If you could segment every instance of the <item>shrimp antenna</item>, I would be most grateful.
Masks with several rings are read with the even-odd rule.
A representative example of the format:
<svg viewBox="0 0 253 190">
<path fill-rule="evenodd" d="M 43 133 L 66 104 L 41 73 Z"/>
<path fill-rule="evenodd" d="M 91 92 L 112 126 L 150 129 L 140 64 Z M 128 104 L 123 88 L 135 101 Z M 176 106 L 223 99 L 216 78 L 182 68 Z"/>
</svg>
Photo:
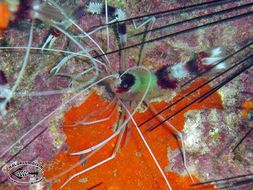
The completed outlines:
<svg viewBox="0 0 253 190">
<path fill-rule="evenodd" d="M 76 57 L 90 58 L 89 57 L 89 56 L 82 54 L 84 53 L 83 51 L 77 52 L 70 51 L 66 50 L 57 49 L 47 48 L 34 47 L 30 47 L 30 50 L 41 50 L 51 52 L 62 54 L 67 54 L 72 56 L 76 55 Z M 10 50 L 28 49 L 28 47 L 27 46 L 23 46 L 17 47 L 13 46 L 11 47 L 0 47 L 0 50 L 5 50 L 12 49 Z M 104 66 L 106 69 L 107 65 L 104 65 L 106 64 L 96 59 L 93 60 L 100 64 Z M 39 54 L 39 52 L 30 52 L 35 54 L 35 53 Z M 88 51 L 92 51 L 92 49 L 90 50 L 86 50 Z M 15 53 L 20 53 L 19 51 Z"/>
</svg>

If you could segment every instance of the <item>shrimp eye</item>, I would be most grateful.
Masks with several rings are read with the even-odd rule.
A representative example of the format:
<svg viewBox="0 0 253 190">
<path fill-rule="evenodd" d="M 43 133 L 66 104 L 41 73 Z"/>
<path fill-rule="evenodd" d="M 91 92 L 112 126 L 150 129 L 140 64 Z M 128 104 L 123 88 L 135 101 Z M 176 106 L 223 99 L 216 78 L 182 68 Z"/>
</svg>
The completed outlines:
<svg viewBox="0 0 253 190">
<path fill-rule="evenodd" d="M 121 76 L 121 81 L 118 87 L 117 88 L 116 92 L 119 93 L 121 93 L 129 91 L 131 87 L 135 84 L 135 78 L 133 74 L 127 73 Z"/>
</svg>

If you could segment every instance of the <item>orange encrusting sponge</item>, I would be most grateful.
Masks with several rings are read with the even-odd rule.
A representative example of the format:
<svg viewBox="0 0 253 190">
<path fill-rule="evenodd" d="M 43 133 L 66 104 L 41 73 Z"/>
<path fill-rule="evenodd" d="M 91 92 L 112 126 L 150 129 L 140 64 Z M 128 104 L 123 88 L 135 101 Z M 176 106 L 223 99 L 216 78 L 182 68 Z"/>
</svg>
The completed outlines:
<svg viewBox="0 0 253 190">
<path fill-rule="evenodd" d="M 0 2 L 0 30 L 3 30 L 7 28 L 9 24 L 11 13 L 9 9 L 8 3 L 4 2 Z"/>
<path fill-rule="evenodd" d="M 247 118 L 248 112 L 251 112 L 249 111 L 253 110 L 253 102 L 248 100 L 244 102 L 243 101 L 242 108 L 242 114 L 243 118 Z"/>
<path fill-rule="evenodd" d="M 163 179 L 150 155 L 133 125 L 128 132 L 129 135 L 122 144 L 122 147 L 114 159 L 98 167 L 71 180 L 62 190 L 72 189 L 73 190 L 85 189 L 90 190 L 127 190 L 131 189 L 146 190 L 167 190 L 168 188 Z M 113 133 L 112 128 L 116 123 L 118 116 L 118 111 L 116 111 L 109 120 L 99 123 L 86 126 L 79 126 L 75 128 L 63 128 L 67 138 L 66 142 L 69 147 L 69 151 L 58 153 L 55 158 L 46 164 L 44 175 L 46 179 L 50 179 L 74 165 L 80 160 L 80 156 L 71 156 L 70 153 L 82 150 L 100 142 Z M 161 126 L 151 132 L 146 131 L 147 125 L 145 124 L 141 129 L 145 137 L 161 167 L 163 169 L 170 164 L 168 160 L 168 148 L 173 149 L 178 148 L 178 144 L 169 130 L 165 127 Z M 65 114 L 63 127 L 72 124 L 81 119 L 91 112 L 98 110 L 96 114 L 87 119 L 87 121 L 97 120 L 107 117 L 113 108 L 106 113 L 98 109 L 110 104 L 94 92 L 80 105 L 72 108 Z M 65 181 L 73 175 L 98 162 L 108 157 L 112 152 L 116 139 L 113 139 L 91 157 L 84 166 L 79 166 L 64 175 L 58 177 L 52 185 L 52 190 L 58 190 Z M 180 113 L 175 115 L 170 122 L 176 126 L 179 130 L 183 130 L 184 124 L 184 113 L 189 110 L 195 109 L 212 108 L 222 109 L 222 103 L 219 94 L 215 93 L 206 100 L 200 103 L 193 104 L 188 108 Z M 216 189 L 214 186 L 194 188 L 191 186 L 192 182 L 187 174 L 179 174 L 171 171 L 165 173 L 168 180 L 173 190 L 187 190 L 196 189 L 211 190 Z M 202 94 L 211 89 L 211 87 L 207 86 L 174 106 L 173 109 L 168 110 L 164 116 L 169 113 L 171 114 L 190 102 L 198 95 Z M 138 124 L 150 118 L 154 114 L 147 110 L 146 112 L 135 114 L 135 119 Z M 204 80 L 199 80 L 172 100 L 174 101 L 200 84 Z M 154 104 L 158 111 L 168 105 L 168 103 L 163 102 Z M 156 118 L 150 122 L 152 124 L 158 122 Z M 200 181 L 194 176 L 195 183 Z"/>
</svg>

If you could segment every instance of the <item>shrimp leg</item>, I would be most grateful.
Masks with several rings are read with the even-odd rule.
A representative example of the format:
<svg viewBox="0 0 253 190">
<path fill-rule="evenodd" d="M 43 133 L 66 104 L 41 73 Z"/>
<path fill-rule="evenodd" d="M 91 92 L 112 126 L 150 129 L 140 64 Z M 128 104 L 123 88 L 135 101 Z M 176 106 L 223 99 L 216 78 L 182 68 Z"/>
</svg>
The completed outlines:
<svg viewBox="0 0 253 190">
<path fill-rule="evenodd" d="M 168 121 L 167 120 L 165 121 L 165 119 L 161 114 L 157 114 L 158 112 L 155 108 L 155 107 L 145 102 L 144 103 L 145 104 L 149 107 L 154 114 L 157 115 L 157 116 L 160 121 L 164 121 L 166 125 L 173 134 L 174 134 L 178 141 L 181 141 L 181 148 L 183 163 L 185 169 L 187 173 L 191 179 L 194 184 L 194 180 L 190 173 L 188 169 L 185 149 L 185 145 L 183 136 L 181 132 L 179 131 Z"/>
<path fill-rule="evenodd" d="M 118 151 L 119 150 L 123 135 L 125 131 L 126 127 L 125 125 L 121 130 L 118 138 L 116 143 L 114 147 L 113 153 L 107 158 L 87 168 L 86 169 L 79 172 L 71 176 L 60 188 L 62 188 L 70 181 L 76 177 L 93 169 L 101 165 L 106 163 L 111 160 L 115 158 L 116 154 Z M 104 143 L 103 147 L 105 145 Z M 99 148 L 101 148 L 100 146 Z"/>
<path fill-rule="evenodd" d="M 84 125 L 82 126 L 89 125 L 99 123 L 109 120 L 113 115 L 117 109 L 116 110 L 117 106 L 117 103 L 115 103 L 115 99 L 107 105 L 106 106 L 104 109 L 105 110 L 98 110 L 91 113 L 87 115 L 82 119 L 78 121 L 73 124 L 67 125 L 64 126 L 64 128 L 76 127 L 80 125 Z M 86 121 L 87 119 L 87 118 L 97 115 L 107 112 L 110 111 L 111 113 L 107 116 L 97 120 Z"/>
<path fill-rule="evenodd" d="M 136 24 L 134 20 L 132 21 L 133 23 L 134 28 L 137 30 L 145 26 L 145 31 L 149 31 L 153 29 L 154 24 L 156 20 L 156 19 L 153 15 L 152 17 L 148 19 L 138 26 Z M 140 52 L 139 55 L 137 65 L 140 65 L 140 63 L 142 59 L 142 53 L 144 49 L 144 45 L 145 44 L 141 45 L 139 52 Z M 149 39 L 150 37 L 150 32 L 146 33 L 143 36 L 142 40 L 143 42 Z"/>
</svg>

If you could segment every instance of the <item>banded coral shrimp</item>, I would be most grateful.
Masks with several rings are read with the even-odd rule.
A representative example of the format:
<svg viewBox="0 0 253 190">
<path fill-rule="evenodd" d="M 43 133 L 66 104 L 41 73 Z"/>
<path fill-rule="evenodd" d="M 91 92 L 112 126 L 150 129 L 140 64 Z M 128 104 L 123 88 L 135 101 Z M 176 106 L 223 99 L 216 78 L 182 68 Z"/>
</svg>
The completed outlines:
<svg viewBox="0 0 253 190">
<path fill-rule="evenodd" d="M 57 61 L 56 60 L 49 60 L 49 63 L 45 63 L 42 61 L 44 57 L 47 58 L 47 56 L 45 52 L 39 52 L 39 54 L 38 54 L 41 60 L 38 59 L 38 57 L 35 58 L 34 57 L 31 57 L 32 56 L 32 53 L 28 52 L 28 54 L 31 54 L 30 56 L 30 59 L 34 58 L 34 61 L 36 62 L 41 61 L 41 64 L 38 65 L 39 68 L 35 69 L 35 71 L 31 74 L 36 80 L 40 80 L 40 82 L 37 82 L 38 85 L 36 85 L 35 89 L 31 89 L 35 91 L 49 89 L 54 86 L 53 85 L 58 85 L 54 83 L 53 84 L 46 83 L 46 86 L 40 88 L 41 81 L 45 80 L 45 78 L 48 79 L 50 83 L 50 79 L 53 80 L 55 82 L 56 80 L 54 80 L 48 76 L 52 76 L 45 73 L 48 73 L 54 66 Z M 26 144 L 29 144 L 30 139 L 33 139 L 34 137 L 37 137 L 37 134 L 39 134 L 40 132 L 44 132 L 45 130 L 41 128 L 46 128 L 50 125 L 52 126 L 53 124 L 49 123 L 49 122 L 45 122 L 45 120 L 51 118 L 51 117 L 46 116 L 48 114 L 44 115 L 43 113 L 36 113 L 34 112 L 34 115 L 39 116 L 39 118 L 36 118 L 36 119 L 30 118 L 26 120 L 26 123 L 22 124 L 21 128 L 26 128 L 22 130 L 20 130 L 20 134 L 17 134 L 18 137 L 16 138 L 19 139 L 19 137 L 23 134 L 24 134 L 24 130 L 27 131 L 26 126 L 38 126 L 43 124 L 42 126 L 38 127 L 37 129 L 40 128 L 41 131 L 36 131 L 34 130 L 32 131 L 32 133 L 29 133 L 29 139 L 28 136 L 26 136 L 26 139 L 23 139 L 23 140 L 26 140 L 21 145 L 24 144 L 23 146 L 25 146 Z M 177 57 L 177 59 L 175 60 L 172 57 L 170 57 L 170 54 L 168 54 L 168 52 L 164 52 L 162 48 L 159 50 L 157 50 L 165 54 L 165 59 L 164 56 L 161 55 L 154 54 L 142 61 L 144 65 L 146 65 L 146 67 L 152 67 L 149 69 L 154 70 L 154 71 L 157 70 L 156 68 L 158 68 L 161 67 L 164 63 L 160 63 L 168 60 L 166 60 L 166 54 L 171 60 L 171 63 L 177 63 L 178 62 L 178 59 L 180 60 L 184 60 Z M 159 47 L 159 45 L 167 45 L 167 48 L 166 47 L 163 47 L 163 48 L 168 49 L 171 48 L 174 51 L 175 55 L 172 56 L 175 56 L 176 54 L 180 54 L 179 51 L 186 50 L 183 48 L 185 46 L 181 44 L 181 46 L 179 45 L 180 43 L 173 42 L 178 45 L 173 48 L 172 46 L 167 44 L 169 42 L 166 43 L 164 41 L 161 42 L 161 41 L 159 42 L 157 40 L 153 40 L 153 42 L 156 42 L 149 47 L 146 47 L 144 49 L 152 48 L 152 50 L 145 50 L 145 51 L 148 51 L 148 53 L 146 53 L 146 55 L 150 54 L 156 50 Z M 64 96 L 69 96 L 67 95 L 67 90 L 70 90 L 69 88 L 66 87 L 70 84 L 69 84 L 67 79 L 71 77 L 73 78 L 73 74 L 70 75 L 71 68 L 67 68 L 70 69 L 70 70 L 66 70 L 68 71 L 67 74 L 66 73 L 58 73 L 58 75 L 65 76 L 66 78 L 64 78 L 56 76 L 58 79 L 64 80 L 62 81 L 61 86 L 62 84 L 65 84 L 65 86 L 63 87 L 64 90 L 63 90 L 64 93 Z M 41 93 L 29 92 L 29 94 L 32 97 L 32 100 L 31 99 L 25 100 L 22 99 L 23 100 L 23 103 L 31 105 L 36 105 L 36 96 L 35 95 L 43 95 L 43 92 L 40 92 Z M 22 154 L 19 154 L 21 160 L 24 160 L 24 159 L 32 159 L 34 155 L 28 154 L 31 153 L 32 150 L 35 150 L 37 147 L 30 148 L 29 151 L 27 153 L 22 152 Z M 90 83 L 94 83 L 93 79 L 94 79 L 93 74 L 91 75 L 84 73 L 83 74 L 86 74 L 81 76 L 84 77 L 83 81 L 88 81 L 86 84 Z M 159 65 L 151 66 L 150 63 L 147 63 L 150 62 L 150 60 L 159 59 L 160 61 Z M 84 68 L 79 68 L 78 73 L 82 73 L 82 72 L 85 67 L 91 67 L 92 66 L 98 65 L 96 63 L 84 65 Z M 99 36 L 101 34 L 99 32 L 94 34 L 95 36 L 92 37 L 97 40 L 96 41 L 100 42 L 101 41 L 101 45 L 103 43 L 103 39 L 101 39 L 96 36 L 97 35 Z M 40 150 L 41 152 L 39 153 L 40 155 L 43 156 L 43 150 L 52 149 L 53 150 L 57 149 L 54 147 L 45 148 L 44 147 L 42 148 L 43 150 Z M 1 157 L 3 155 L 7 157 L 7 162 L 9 158 L 12 158 L 12 154 L 15 155 L 15 150 L 11 150 L 14 151 L 14 152 L 6 156 L 5 154 L 1 154 Z M 92 51 L 92 48 L 89 48 L 83 49 L 81 47 L 83 47 L 83 45 L 82 44 L 80 48 L 81 48 L 81 51 L 85 51 L 86 52 Z M 134 50 L 130 50 L 128 51 L 128 55 L 133 55 L 136 54 L 139 55 L 138 53 L 135 52 Z M 50 101 L 51 103 L 52 99 L 55 97 L 53 95 L 50 96 L 50 100 L 43 97 L 43 101 Z M 80 52 L 80 50 L 76 50 L 76 47 L 73 47 L 73 44 L 71 44 L 68 47 L 75 49 L 73 50 L 74 52 Z M 74 88 L 77 91 L 78 94 L 80 93 L 81 94 L 80 89 L 83 88 L 83 86 L 80 86 L 80 88 L 77 87 Z M 10 140 L 5 140 L 3 142 L 7 142 L 7 147 L 10 147 Z M 116 59 L 114 56 L 109 57 L 109 59 L 111 62 Z M 26 111 L 25 114 L 26 117 L 31 117 L 32 115 L 26 112 L 29 112 L 29 111 Z M 118 65 L 116 64 L 113 67 L 116 67 L 112 69 L 117 71 L 118 70 Z M 60 116 L 57 116 L 57 119 L 56 116 L 51 119 L 55 120 L 56 122 L 58 117 L 62 117 L 61 113 Z M 184 41 L 191 41 L 189 39 L 187 40 L 187 36 L 183 36 Z M 69 107 L 73 106 L 73 104 L 71 106 L 68 106 L 68 104 L 65 105 L 64 103 L 65 109 L 69 109 Z M 20 108 L 22 111 L 18 112 L 16 114 L 21 114 L 20 112 L 21 112 L 26 109 L 22 108 L 22 107 Z M 71 69 L 78 69 L 79 65 L 75 65 L 75 67 Z M 99 18 L 93 15 L 89 16 L 97 19 Z M 112 49 L 114 46 L 117 46 L 115 44 L 110 44 Z M 225 42 L 223 46 L 229 49 L 229 47 L 226 47 L 227 44 Z M 161 20 L 160 22 L 158 21 L 161 26 L 165 21 L 162 22 Z M 63 104 L 62 102 L 56 102 L 56 105 L 59 104 Z M 137 63 L 139 58 L 135 58 L 136 61 L 133 61 Z M 36 124 L 37 121 L 43 121 L 39 123 L 39 125 Z M 36 41 L 35 38 L 33 43 L 40 43 Z M 230 49 L 234 50 L 235 48 L 232 47 L 232 46 L 230 46 Z M 41 100 L 37 103 L 40 103 L 40 106 L 44 103 L 40 102 Z M 106 105 L 104 109 L 110 109 Z M 250 37 L 246 36 L 245 39 L 250 39 Z M 74 81 L 74 84 L 71 85 L 76 85 L 77 82 L 76 81 Z M 21 103 L 15 102 L 16 105 L 19 105 Z M 248 17 L 245 16 L 244 19 L 250 19 Z M 36 65 L 32 65 L 32 60 L 30 64 L 32 65 L 31 68 Z M 13 125 L 15 125 L 15 120 L 12 120 L 13 121 Z M 20 150 L 24 150 L 23 147 L 20 147 Z M 62 113 L 66 112 L 63 110 L 60 111 Z M 3 135 L 5 134 L 4 131 L 1 131 Z M 131 39 L 128 41 L 128 43 L 131 43 Z M 25 87 L 25 84 L 21 85 L 22 87 Z M 5 147 L 3 153 L 7 150 Z M 214 47 L 214 45 L 210 45 L 211 47 L 210 48 Z M 7 64 L 4 63 L 6 68 L 7 68 Z M 19 99 L 17 96 L 16 101 L 18 101 Z M 78 98 L 75 99 L 75 101 L 80 101 L 80 100 L 77 100 Z M 22 117 L 21 115 L 18 116 L 16 118 Z M 21 120 L 18 120 L 18 122 L 23 122 Z M 106 40 L 106 45 L 109 42 Z M 103 68 L 99 68 L 98 70 L 104 69 Z M 74 95 L 74 97 L 71 98 L 77 97 L 77 95 Z M 195 51 L 198 52 L 197 47 Z M 47 112 L 47 110 L 44 111 L 45 114 Z M 155 147 L 152 148 L 153 151 L 154 151 Z M 110 39 L 112 39 L 113 37 L 110 36 Z M 163 19 L 166 19 L 165 15 Z M 16 31 L 16 33 L 19 33 L 19 31 Z M 158 43 L 158 45 L 155 45 L 155 43 Z M 131 44 L 128 44 L 128 46 L 131 46 Z M 102 49 L 106 49 L 106 46 Z M 64 97 L 61 97 L 61 99 L 64 99 Z M 48 108 L 47 106 L 44 109 L 47 109 Z M 13 109 L 11 113 L 13 113 L 14 111 Z M 45 137 L 48 137 L 49 135 L 46 136 L 42 136 Z M 7 136 L 7 139 L 11 136 Z M 41 143 L 37 142 L 41 146 Z M 74 180 L 70 181 L 70 184 Z M 61 28 L 56 28 L 60 30 Z M 80 59 L 76 57 L 75 59 Z M 62 59 L 64 63 L 64 58 Z M 94 60 L 90 58 L 90 62 L 91 60 Z M 101 60 L 106 62 L 106 60 Z M 129 62 L 134 62 L 130 60 Z M 106 76 L 108 76 L 108 74 L 106 73 Z M 43 124 L 42 122 L 45 122 L 45 124 Z M 115 41 L 116 42 L 116 39 L 112 41 Z M 47 50 L 44 48 L 44 51 Z M 9 64 L 11 61 L 8 61 Z M 159 155 L 156 155 L 157 158 Z M 163 33 L 161 31 L 158 32 Z M 238 41 L 238 43 L 242 41 Z M 124 47 L 120 49 L 124 49 Z M 138 56 L 138 57 L 142 57 L 142 56 Z M 55 59 L 54 57 L 50 57 Z M 67 58 L 65 60 L 69 58 L 70 59 L 70 57 Z M 7 62 L 3 60 L 3 62 Z M 68 66 L 72 64 L 68 64 Z M 134 68 L 134 67 L 130 67 L 130 68 Z M 14 73 L 15 73 L 15 69 L 14 69 Z M 88 71 L 88 70 L 84 70 L 84 71 Z M 188 117 L 192 117 L 192 116 L 188 116 Z M 189 148 L 189 144 L 187 148 Z M 182 160 L 182 159 L 178 159 L 178 160 Z M 243 2 L 243 1 L 240 1 L 240 2 Z M 130 31 L 130 34 L 131 34 L 131 31 Z M 75 40 L 75 37 L 73 41 Z M 240 40 L 243 40 L 240 38 Z M 175 41 L 178 41 L 174 39 Z M 145 40 L 145 41 L 148 41 L 148 40 Z M 87 42 L 90 43 L 90 41 Z M 96 55 L 93 55 L 93 56 L 96 56 Z M 50 62 L 53 62 L 50 64 Z M 8 69 L 5 69 L 5 71 Z M 41 77 L 38 77 L 38 76 L 41 76 Z M 96 88 L 99 89 L 99 87 Z M 103 88 L 101 87 L 103 91 Z M 55 105 L 53 105 L 53 108 Z M 41 109 L 43 109 L 42 106 Z M 43 111 L 43 110 L 40 110 L 40 111 Z M 195 122 L 197 119 L 195 119 Z M 71 129 L 71 130 L 74 130 L 74 129 Z M 198 137 L 198 138 L 201 138 L 201 137 Z M 96 141 L 94 144 L 98 141 Z M 14 145 L 17 145 L 18 143 Z M 18 152 L 19 150 L 16 150 Z M 74 188 L 74 186 L 71 187 Z M 86 188 L 87 186 L 84 186 Z M 45 95 L 46 93 L 44 92 Z M 20 47 L 18 49 L 20 49 Z M 60 91 L 62 93 L 62 91 Z M 54 114 L 52 114 L 50 116 Z"/>
</svg>

